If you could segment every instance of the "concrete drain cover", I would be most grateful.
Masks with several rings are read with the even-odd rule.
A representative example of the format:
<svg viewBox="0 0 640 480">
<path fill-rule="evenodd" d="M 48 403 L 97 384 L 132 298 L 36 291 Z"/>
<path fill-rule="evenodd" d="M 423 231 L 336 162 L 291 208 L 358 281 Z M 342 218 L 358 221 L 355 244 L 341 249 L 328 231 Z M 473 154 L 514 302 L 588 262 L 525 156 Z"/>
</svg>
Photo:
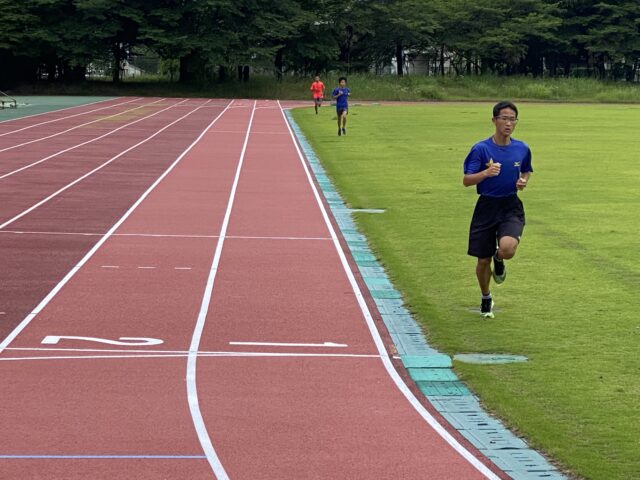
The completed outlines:
<svg viewBox="0 0 640 480">
<path fill-rule="evenodd" d="M 358 209 L 348 209 L 353 213 L 365 213 L 378 214 L 385 213 L 386 209 L 365 208 L 362 208 Z"/>
<path fill-rule="evenodd" d="M 499 364 L 510 363 L 525 362 L 529 360 L 526 356 L 518 355 L 496 354 L 456 354 L 453 358 L 464 363 L 481 364 Z"/>
</svg>

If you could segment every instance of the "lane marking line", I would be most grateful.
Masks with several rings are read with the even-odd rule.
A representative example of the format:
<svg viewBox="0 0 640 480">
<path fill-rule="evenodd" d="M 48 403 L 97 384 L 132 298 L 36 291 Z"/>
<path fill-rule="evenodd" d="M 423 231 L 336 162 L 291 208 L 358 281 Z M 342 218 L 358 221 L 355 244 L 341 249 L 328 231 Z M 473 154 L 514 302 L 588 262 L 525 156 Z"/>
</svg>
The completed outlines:
<svg viewBox="0 0 640 480">
<path fill-rule="evenodd" d="M 219 235 L 179 234 L 163 234 L 141 233 L 114 233 L 113 237 L 148 237 L 171 238 L 188 238 L 198 239 L 202 238 L 207 239 L 219 238 Z M 246 236 L 230 235 L 225 237 L 228 239 L 268 240 L 285 240 L 308 241 L 332 241 L 331 237 L 291 237 L 287 236 L 283 237 L 273 236 Z M 103 236 L 104 233 L 67 232 L 32 231 L 0 230 L 0 234 L 39 235 L 53 235 L 86 236 Z"/>
<path fill-rule="evenodd" d="M 27 352 L 59 352 L 82 353 L 125 353 L 132 354 L 136 353 L 147 354 L 177 354 L 185 356 L 192 352 L 188 350 L 173 350 L 125 349 L 95 348 L 57 348 L 35 347 L 7 347 L 6 351 Z M 321 357 L 325 356 L 332 357 L 351 357 L 374 358 L 379 358 L 380 354 L 359 354 L 337 353 L 299 352 L 272 352 L 240 351 L 233 350 L 229 351 L 197 351 L 196 354 L 200 355 L 217 356 L 215 355 L 228 356 L 300 356 Z"/>
<path fill-rule="evenodd" d="M 179 156 L 156 180 L 139 198 L 130 208 L 111 228 L 85 255 L 65 276 L 36 307 L 32 312 L 28 314 L 0 344 L 0 353 L 2 353 L 7 347 L 49 303 L 57 294 L 70 280 L 88 261 L 95 253 L 127 219 L 134 211 L 150 194 L 157 186 L 179 163 L 186 155 L 227 110 L 233 102 L 233 99 L 224 109 Z"/>
<path fill-rule="evenodd" d="M 41 159 L 4 174 L 0 175 L 0 180 L 6 178 L 45 162 L 62 154 L 102 139 L 134 124 L 152 117 L 161 113 L 174 107 L 176 105 L 172 105 L 163 109 L 134 121 L 128 123 L 97 137 L 91 139 L 59 151 L 53 154 L 47 156 Z"/>
<path fill-rule="evenodd" d="M 103 110 L 115 107 L 128 104 L 138 100 L 138 98 L 134 98 L 134 99 L 124 102 L 104 107 L 63 117 L 58 118 L 51 120 L 30 125 L 19 129 L 6 132 L 0 133 L 0 137 L 11 134 L 23 131 L 29 129 L 47 124 L 56 122 L 61 120 L 65 120 L 79 116 L 86 115 L 97 112 Z"/>
<path fill-rule="evenodd" d="M 187 390 L 189 406 L 200 443 L 218 480 L 228 480 L 229 478 L 214 448 L 209 435 L 200 409 L 196 381 L 196 367 L 199 347 L 213 291 L 214 284 L 220 261 L 223 246 L 239 181 L 240 173 L 243 165 L 256 109 L 257 101 L 254 101 L 244 141 L 242 148 L 223 221 L 221 227 L 211 267 L 196 324 L 194 330 L 189 350 L 190 350 L 187 363 Z"/>
<path fill-rule="evenodd" d="M 37 231 L 28 231 L 6 230 L 1 230 L 0 234 L 7 234 L 30 235 L 64 235 L 87 236 L 103 236 L 105 232 L 101 233 L 94 233 L 72 232 L 59 232 Z"/>
<path fill-rule="evenodd" d="M 28 145 L 59 136 L 77 129 L 112 118 L 126 114 L 153 104 L 158 103 L 165 99 L 161 99 L 156 101 L 129 109 L 122 112 L 111 115 L 87 122 L 86 123 L 77 125 L 66 130 L 35 139 L 22 143 L 0 149 L 0 153 L 18 148 L 23 146 Z"/>
<path fill-rule="evenodd" d="M 295 136 L 283 109 L 278 100 L 281 113 L 306 175 L 333 241 L 335 247 L 365 320 L 378 351 L 384 367 L 398 388 L 424 420 L 454 449 L 473 466 L 490 480 L 500 480 L 500 478 L 453 437 L 427 410 L 404 382 L 394 367 L 375 324 L 371 313 L 353 273 L 325 207 Z"/>
<path fill-rule="evenodd" d="M 227 102 L 216 103 L 216 99 L 212 99 L 212 101 L 203 108 L 209 109 L 207 108 L 214 108 L 225 107 L 227 104 Z M 187 103 L 183 106 L 197 106 L 197 102 L 193 102 L 191 103 Z"/>
<path fill-rule="evenodd" d="M 99 268 L 112 269 L 117 269 L 121 268 L 121 266 L 111 265 L 103 265 Z M 169 267 L 167 268 L 172 268 L 175 270 L 182 270 L 186 271 L 191 270 L 194 268 L 192 267 Z M 151 266 L 138 266 L 137 269 L 144 269 L 151 270 L 156 269 L 161 267 Z"/>
<path fill-rule="evenodd" d="M 280 132 L 272 131 L 274 132 L 262 131 L 254 131 L 253 134 L 277 135 L 288 135 L 288 133 L 286 132 Z M 243 134 L 246 132 L 242 131 L 238 130 L 239 131 L 233 130 L 218 130 L 214 132 L 211 133 L 232 134 Z"/>
<path fill-rule="evenodd" d="M 99 166 L 85 174 L 48 196 L 31 207 L 0 225 L 0 230 L 11 224 L 60 194 L 67 190 L 81 181 L 97 172 L 112 163 L 119 158 L 155 137 L 164 131 L 188 116 L 196 112 L 199 108 L 197 108 L 167 125 L 145 139 L 121 152 Z M 152 116 L 173 107 L 169 107 L 150 116 Z"/>
<path fill-rule="evenodd" d="M 68 110 L 75 108 L 81 108 L 81 107 L 93 105 L 101 103 L 119 99 L 125 97 L 115 97 L 113 98 L 109 98 L 107 99 L 80 105 L 75 105 L 70 107 L 66 107 L 61 109 L 53 110 L 36 114 L 0 121 L 0 124 L 25 119 L 29 119 L 35 117 Z"/>
<path fill-rule="evenodd" d="M 301 343 L 285 343 L 263 342 L 229 342 L 229 345 L 248 346 L 261 346 L 284 347 L 309 347 L 313 348 L 318 347 L 322 347 L 339 348 L 348 347 L 348 344 L 341 344 L 330 342 L 325 342 L 321 344 Z"/>
<path fill-rule="evenodd" d="M 269 358 L 333 358 L 380 359 L 380 355 L 362 354 L 333 354 L 293 353 L 289 352 L 285 353 L 267 352 L 203 352 L 196 355 L 200 358 L 214 358 L 218 357 L 223 358 Z M 0 362 L 5 361 L 33 361 L 66 360 L 91 360 L 122 359 L 175 358 L 187 358 L 193 353 L 187 352 L 182 353 L 156 353 L 93 355 L 71 355 L 20 357 L 0 357 Z"/>
<path fill-rule="evenodd" d="M 304 241 L 328 241 L 333 240 L 329 237 L 287 237 L 265 236 L 228 236 L 227 239 L 236 239 L 259 240 L 281 240 Z"/>
<path fill-rule="evenodd" d="M 4 455 L 0 454 L 0 459 L 205 459 L 205 455 L 38 455 L 34 454 L 20 455 Z"/>
</svg>

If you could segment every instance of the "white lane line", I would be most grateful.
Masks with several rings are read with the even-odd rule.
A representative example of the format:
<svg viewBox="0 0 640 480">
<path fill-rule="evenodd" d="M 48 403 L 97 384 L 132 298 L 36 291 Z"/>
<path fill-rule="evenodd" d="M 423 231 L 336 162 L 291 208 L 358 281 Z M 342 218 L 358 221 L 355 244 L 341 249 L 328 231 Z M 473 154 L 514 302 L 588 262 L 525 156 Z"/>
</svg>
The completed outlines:
<svg viewBox="0 0 640 480">
<path fill-rule="evenodd" d="M 319 354 L 307 353 L 241 352 L 201 352 L 196 355 L 201 358 L 213 358 L 218 357 L 227 358 L 231 357 L 238 358 L 317 358 L 323 359 L 330 358 L 380 359 L 379 355 L 355 354 Z M 0 357 L 0 362 L 5 361 L 14 361 L 59 360 L 102 359 L 124 359 L 153 358 L 183 358 L 191 356 L 191 352 L 171 353 L 147 353 L 138 354 L 89 355 L 47 356 L 19 357 Z"/>
<path fill-rule="evenodd" d="M 264 342 L 229 342 L 229 345 L 246 346 L 259 346 L 282 347 L 312 347 L 310 348 L 322 347 L 339 348 L 348 347 L 348 344 L 340 344 L 332 342 L 326 342 L 318 344 L 306 343 L 286 343 Z"/>
<path fill-rule="evenodd" d="M 24 116 L 16 118 L 0 121 L 0 124 L 15 121 L 32 118 L 35 117 L 55 113 L 72 109 L 77 108 L 88 106 L 119 99 L 124 97 L 116 97 L 114 98 L 109 98 L 107 99 L 80 105 L 75 105 L 70 107 L 66 107 L 61 109 L 53 110 L 36 114 Z"/>
<path fill-rule="evenodd" d="M 65 276 L 36 307 L 32 312 L 28 314 L 0 344 L 0 353 L 2 353 L 8 346 L 50 302 L 57 294 L 70 280 L 89 260 L 95 253 L 127 219 L 134 211 L 150 194 L 157 186 L 179 163 L 184 157 L 201 139 L 206 133 L 218 120 L 226 112 L 233 101 L 224 109 L 178 157 L 156 180 L 139 198 L 130 208 L 111 228 L 85 255 Z"/>
<path fill-rule="evenodd" d="M 101 353 L 99 354 L 111 353 L 174 354 L 188 355 L 190 353 L 194 353 L 188 350 L 164 350 L 155 348 L 152 350 L 147 349 L 117 348 L 110 348 L 106 347 L 98 348 L 41 347 L 7 347 L 5 351 L 36 352 L 60 352 L 83 353 Z M 317 357 L 328 356 L 348 357 L 355 356 L 372 357 L 379 358 L 379 354 L 355 354 L 341 353 L 293 352 L 266 352 L 250 351 L 228 350 L 216 351 L 200 350 L 196 352 L 197 355 L 216 355 L 245 356 L 249 355 L 260 356 L 319 356 Z"/>
<path fill-rule="evenodd" d="M 208 278 L 198 317 L 190 345 L 187 367 L 187 389 L 189 406 L 199 440 L 211 467 L 218 480 L 228 480 L 228 476 L 213 446 L 200 410 L 196 379 L 196 367 L 199 347 L 213 291 L 215 279 L 219 266 L 221 255 L 240 176 L 255 114 L 257 101 L 254 101 L 244 141 L 230 193 L 224 218 L 221 227 L 210 272 Z"/>
<path fill-rule="evenodd" d="M 219 235 L 177 234 L 162 234 L 140 233 L 117 233 L 112 236 L 125 237 L 147 237 L 170 238 L 203 238 L 208 239 L 219 238 Z M 268 240 L 270 240 L 321 241 L 330 241 L 332 237 L 289 237 L 267 236 L 234 236 L 230 235 L 225 237 L 228 239 Z M 103 236 L 104 233 L 68 232 L 32 231 L 1 230 L 0 234 L 39 235 L 57 235 L 80 236 Z"/>
<path fill-rule="evenodd" d="M 99 268 L 112 269 L 117 269 L 121 268 L 121 266 L 111 265 L 103 265 Z M 137 269 L 145 269 L 149 270 L 156 269 L 159 267 L 153 266 L 138 266 Z M 192 267 L 173 267 L 174 270 L 185 270 L 183 271 L 191 270 L 194 268 Z"/>
<path fill-rule="evenodd" d="M 0 149 L 0 153 L 35 143 L 68 133 L 77 129 L 96 123 L 112 118 L 120 116 L 162 101 L 165 99 L 161 99 L 156 101 L 145 104 L 114 114 L 84 123 L 84 124 L 77 125 L 66 130 L 18 144 Z"/>
<path fill-rule="evenodd" d="M 344 270 L 348 278 L 365 320 L 381 358 L 384 367 L 398 388 L 404 395 L 413 407 L 430 426 L 452 447 L 465 459 L 487 478 L 493 480 L 500 480 L 498 476 L 479 460 L 453 437 L 428 411 L 415 396 L 396 371 L 387 352 L 362 293 L 358 285 L 336 233 L 321 198 L 300 148 L 282 107 L 278 101 L 281 113 L 309 182 L 327 227 L 329 230 Z"/>
<path fill-rule="evenodd" d="M 173 125 L 179 122 L 188 116 L 196 112 L 199 108 L 193 110 L 167 125 L 145 139 L 121 152 L 99 166 L 58 190 L 29 208 L 0 225 L 0 230 L 11 224 L 60 194 L 67 190 L 81 181 L 102 169 L 129 152 L 152 139 Z"/>
<path fill-rule="evenodd" d="M 139 99 L 135 98 L 134 99 L 124 102 L 104 107 L 63 117 L 58 118 L 51 120 L 34 124 L 14 130 L 2 133 L 0 133 L 0 137 L 20 132 L 29 129 L 33 128 L 47 124 L 69 119 L 79 116 L 86 115 L 107 109 L 119 106 L 129 104 Z"/>
<path fill-rule="evenodd" d="M 37 231 L 28 231 L 6 230 L 1 230 L 0 234 L 7 234 L 30 235 L 63 235 L 86 236 L 103 236 L 105 232 L 101 233 L 94 233 L 72 232 L 59 232 Z"/>
<path fill-rule="evenodd" d="M 217 108 L 226 106 L 226 102 L 225 104 L 215 103 L 211 103 L 204 107 L 205 108 Z M 195 105 L 193 104 L 186 104 L 182 106 L 188 107 L 193 106 Z M 232 108 L 234 108 L 233 106 Z"/>
<path fill-rule="evenodd" d="M 128 123 L 108 132 L 104 134 L 68 148 L 62 150 L 19 168 L 4 174 L 0 176 L 0 180 L 16 174 L 20 172 L 33 167 L 67 152 L 71 151 L 88 144 L 95 142 L 104 138 L 143 120 L 150 118 L 174 107 L 176 105 L 172 105 L 154 113 Z"/>
<path fill-rule="evenodd" d="M 244 131 L 230 130 L 216 130 L 216 131 L 212 133 L 229 134 L 242 134 L 246 133 Z M 275 135 L 288 135 L 288 133 L 286 132 L 278 132 L 258 131 L 254 131 L 253 134 Z"/>
<path fill-rule="evenodd" d="M 303 241 L 307 240 L 316 241 L 320 241 L 333 240 L 329 237 L 289 237 L 267 236 L 227 236 L 228 239 L 236 239 L 259 240 L 282 240 Z"/>
</svg>

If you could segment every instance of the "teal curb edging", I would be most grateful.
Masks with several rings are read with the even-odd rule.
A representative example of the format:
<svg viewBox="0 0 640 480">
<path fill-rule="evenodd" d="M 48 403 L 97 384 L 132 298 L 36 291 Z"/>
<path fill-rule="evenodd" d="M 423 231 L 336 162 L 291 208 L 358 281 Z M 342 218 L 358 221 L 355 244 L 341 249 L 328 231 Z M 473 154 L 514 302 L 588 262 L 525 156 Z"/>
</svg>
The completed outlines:
<svg viewBox="0 0 640 480">
<path fill-rule="evenodd" d="M 469 441 L 499 468 L 516 480 L 546 479 L 555 480 L 567 479 L 541 455 L 528 447 L 526 443 L 508 430 L 501 423 L 484 412 L 478 400 L 458 378 L 453 371 L 451 357 L 439 352 L 428 345 L 422 330 L 404 306 L 401 294 L 395 289 L 369 247 L 365 236 L 360 233 L 352 217 L 354 211 L 348 208 L 326 174 L 318 158 L 289 111 L 285 110 L 286 117 L 306 157 L 308 163 L 337 223 L 373 299 L 394 343 L 403 364 L 420 390 L 441 415 Z"/>
</svg>

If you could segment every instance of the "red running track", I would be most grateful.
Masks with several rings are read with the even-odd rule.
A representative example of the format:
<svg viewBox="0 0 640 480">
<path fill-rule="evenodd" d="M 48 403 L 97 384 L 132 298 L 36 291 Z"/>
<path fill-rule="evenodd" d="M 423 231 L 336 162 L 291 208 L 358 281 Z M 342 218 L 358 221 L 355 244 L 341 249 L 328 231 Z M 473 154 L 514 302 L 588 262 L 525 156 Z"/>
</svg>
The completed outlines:
<svg viewBox="0 0 640 480">
<path fill-rule="evenodd" d="M 4 338 L 47 294 L 152 183 L 200 133 L 214 115 L 222 111 L 222 106 L 209 107 L 215 102 L 186 100 L 179 107 L 180 99 L 156 107 L 158 113 L 165 108 L 169 109 L 134 125 L 134 132 L 126 128 L 111 136 L 76 150 L 70 151 L 9 177 L 0 179 L 0 257 L 0 338 Z M 23 153 L 25 162 L 40 159 L 44 153 L 34 150 Z M 73 137 L 65 136 L 68 148 L 77 145 Z M 4 164 L 5 154 L 0 152 L 0 163 Z M 82 233 L 90 235 L 63 235 L 67 233 Z M 59 235 L 43 235 L 36 232 L 54 233 Z M 43 116 L 38 116 L 36 121 L 43 122 Z"/>
<path fill-rule="evenodd" d="M 429 412 L 400 381 L 363 300 L 316 194 L 277 103 L 236 101 L 225 111 L 208 111 L 209 128 L 160 173 L 154 171 L 155 180 L 130 207 L 91 248 L 77 265 L 0 345 L 0 372 L 4 396 L 0 407 L 0 478 L 273 479 L 458 479 L 500 478 L 475 457 L 477 453 L 439 427 L 440 434 L 426 421 Z M 43 242 L 75 243 L 86 236 L 76 235 L 29 234 Z M 74 223 L 58 224 L 56 233 L 73 233 Z M 29 225 L 43 233 L 45 222 Z M 98 208 L 98 202 L 85 197 L 85 204 Z M 345 346 L 327 347 L 325 341 Z"/>
<path fill-rule="evenodd" d="M 162 99 L 121 99 L 107 101 L 96 104 L 79 106 L 67 111 L 54 111 L 38 116 L 29 116 L 0 123 L 0 152 L 16 149 L 20 146 L 30 145 L 46 139 L 48 147 L 53 147 L 58 139 L 63 135 L 70 134 L 76 135 L 89 134 L 96 128 L 114 126 L 124 123 L 127 119 L 137 115 L 166 100 Z"/>
</svg>

